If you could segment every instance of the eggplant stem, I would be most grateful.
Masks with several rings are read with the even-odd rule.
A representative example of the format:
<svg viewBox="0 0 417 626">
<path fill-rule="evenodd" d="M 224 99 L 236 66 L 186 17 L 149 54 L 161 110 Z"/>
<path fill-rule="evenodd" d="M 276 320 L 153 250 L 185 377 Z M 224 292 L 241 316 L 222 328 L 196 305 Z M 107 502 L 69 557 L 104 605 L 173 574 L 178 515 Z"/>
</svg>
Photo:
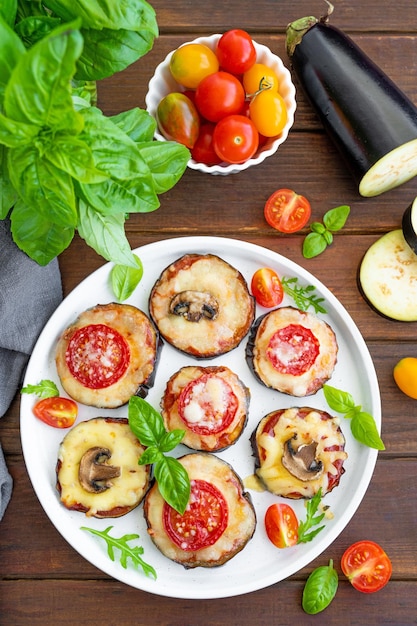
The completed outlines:
<svg viewBox="0 0 417 626">
<path fill-rule="evenodd" d="M 325 24 L 329 22 L 330 15 L 332 14 L 334 10 L 334 6 L 327 0 L 325 0 L 328 6 L 327 11 L 325 15 L 319 18 L 319 22 Z"/>
</svg>

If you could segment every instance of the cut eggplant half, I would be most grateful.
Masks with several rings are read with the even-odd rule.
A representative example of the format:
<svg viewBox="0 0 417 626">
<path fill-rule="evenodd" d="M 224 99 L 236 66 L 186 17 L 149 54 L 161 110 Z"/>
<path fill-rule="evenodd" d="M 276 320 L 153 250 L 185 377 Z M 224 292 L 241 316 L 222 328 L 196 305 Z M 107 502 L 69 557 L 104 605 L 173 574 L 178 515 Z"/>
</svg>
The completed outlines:
<svg viewBox="0 0 417 626">
<path fill-rule="evenodd" d="M 150 315 L 163 338 L 177 349 L 198 358 L 214 358 L 235 348 L 248 332 L 254 319 L 255 311 L 254 297 L 249 293 L 247 284 L 240 272 L 218 256 L 210 254 L 187 254 L 177 260 L 164 270 L 152 289 L 149 301 Z"/>
<path fill-rule="evenodd" d="M 312 17 L 300 18 L 287 27 L 287 51 L 294 73 L 323 126 L 343 157 L 358 186 L 359 193 L 364 197 L 373 197 L 397 187 L 417 175 L 417 108 L 390 78 L 343 32 L 327 23 L 333 8 L 329 2 L 329 10 L 327 15 L 319 19 Z"/>
<path fill-rule="evenodd" d="M 359 269 L 359 287 L 362 294 L 371 307 L 385 317 L 395 320 L 408 322 L 417 321 L 417 256 L 406 242 L 402 229 L 397 229 L 386 234 L 375 242 L 368 250 L 364 256 Z"/>
<path fill-rule="evenodd" d="M 413 251 L 413 252 L 417 254 L 417 199 L 416 197 L 412 203 L 411 203 L 403 214 L 402 227 L 404 237 L 407 243 Z"/>
<path fill-rule="evenodd" d="M 167 558 L 180 564 L 187 568 L 220 566 L 227 562 L 245 547 L 254 534 L 256 523 L 255 511 L 249 494 L 244 492 L 242 481 L 230 465 L 213 454 L 205 453 L 192 453 L 178 459 L 188 472 L 191 485 L 191 496 L 185 512 L 182 516 L 163 500 L 156 483 L 151 488 L 144 500 L 144 513 L 150 537 L 156 546 Z"/>
</svg>

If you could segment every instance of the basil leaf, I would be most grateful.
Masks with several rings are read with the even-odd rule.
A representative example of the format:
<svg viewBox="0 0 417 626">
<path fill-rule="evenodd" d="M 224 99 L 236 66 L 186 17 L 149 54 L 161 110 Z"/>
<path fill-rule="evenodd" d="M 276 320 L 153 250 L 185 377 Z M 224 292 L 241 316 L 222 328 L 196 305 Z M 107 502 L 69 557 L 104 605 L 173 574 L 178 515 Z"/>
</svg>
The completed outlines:
<svg viewBox="0 0 417 626">
<path fill-rule="evenodd" d="M 185 432 L 183 429 L 175 429 L 165 433 L 161 439 L 159 443 L 160 449 L 163 453 L 173 450 L 177 445 L 181 443 L 182 439 L 184 438 Z"/>
<path fill-rule="evenodd" d="M 153 446 L 158 445 L 166 431 L 165 430 L 161 415 L 146 401 L 139 397 L 135 396 L 130 398 L 128 406 L 128 415 L 129 425 L 132 431 L 139 440 L 143 446 Z"/>
<path fill-rule="evenodd" d="M 15 26 L 15 31 L 24 43 L 27 48 L 31 47 L 37 42 L 47 36 L 56 28 L 61 24 L 61 19 L 43 15 L 38 16 L 30 16 L 18 22 Z"/>
<path fill-rule="evenodd" d="M 3 101 L 5 89 L 14 68 L 20 59 L 25 53 L 25 48 L 17 34 L 0 17 L 0 105 Z M 4 7 L 0 7 L 0 12 L 4 11 Z"/>
<path fill-rule="evenodd" d="M 115 124 L 135 142 L 145 142 L 152 141 L 156 128 L 156 120 L 146 111 L 137 107 L 110 117 L 111 121 Z"/>
<path fill-rule="evenodd" d="M 4 145 L 0 145 L 0 219 L 5 219 L 18 198 L 15 190 L 10 181 L 7 165 L 7 150 Z"/>
<path fill-rule="evenodd" d="M 302 607 L 307 614 L 316 614 L 327 608 L 334 598 L 336 594 L 338 586 L 338 576 L 336 571 L 333 566 L 333 560 L 330 560 L 328 566 L 322 566 L 315 569 L 309 576 L 303 591 L 302 602 Z"/>
<path fill-rule="evenodd" d="M 56 137 L 55 141 L 51 145 L 44 156 L 62 170 L 77 180 L 86 183 L 96 183 L 104 181 L 108 179 L 108 175 L 99 170 L 95 167 L 93 154 L 89 146 L 83 141 L 77 137 L 63 134 Z"/>
<path fill-rule="evenodd" d="M 190 495 L 190 483 L 187 471 L 181 463 L 176 459 L 172 457 L 163 457 L 163 462 L 161 461 L 154 466 L 154 472 L 158 485 L 159 490 L 164 500 L 178 512 L 182 515 L 185 511 Z"/>
<path fill-rule="evenodd" d="M 349 215 L 350 211 L 350 207 L 346 205 L 342 205 L 326 212 L 323 218 L 323 222 L 327 229 L 333 232 L 340 230 L 345 224 Z"/>
<path fill-rule="evenodd" d="M 15 147 L 24 146 L 32 142 L 39 132 L 39 128 L 35 125 L 22 123 L 23 122 L 17 122 L 5 116 L 0 111 L 0 143 L 8 147 Z"/>
<path fill-rule="evenodd" d="M 43 379 L 38 384 L 34 385 L 29 384 L 21 389 L 21 393 L 34 394 L 41 398 L 55 397 L 59 396 L 59 391 L 56 385 L 53 381 L 47 379 Z"/>
<path fill-rule="evenodd" d="M 2 0 L 2 4 L 0 6 L 0 17 L 2 17 L 8 25 L 12 27 L 14 23 L 16 18 L 17 8 L 17 0 Z M 1 36 L 0 39 L 1 42 Z"/>
<path fill-rule="evenodd" d="M 312 258 L 319 255 L 326 249 L 327 245 L 326 241 L 322 234 L 318 234 L 317 232 L 311 232 L 304 238 L 302 251 L 304 258 Z"/>
<path fill-rule="evenodd" d="M 360 411 L 360 412 L 355 413 L 351 420 L 351 430 L 354 437 L 360 442 L 372 448 L 379 450 L 385 450 L 385 446 L 379 435 L 373 416 L 368 413 Z"/>
<path fill-rule="evenodd" d="M 355 403 L 352 396 L 347 392 L 338 389 L 327 384 L 326 383 L 323 387 L 324 396 L 329 407 L 334 410 L 340 413 L 347 413 L 351 409 L 355 407 Z"/>
<path fill-rule="evenodd" d="M 139 459 L 139 465 L 148 465 L 160 462 L 163 460 L 163 455 L 161 451 L 155 446 L 149 446 L 141 455 Z"/>
<path fill-rule="evenodd" d="M 122 302 L 129 298 L 141 280 L 143 275 L 143 266 L 141 261 L 137 255 L 133 255 L 138 267 L 134 268 L 129 266 L 119 264 L 114 266 L 111 271 L 111 282 L 113 291 L 117 299 Z"/>
<path fill-rule="evenodd" d="M 139 144 L 139 149 L 142 156 L 150 169 L 154 186 L 156 193 L 163 193 L 172 188 L 178 181 L 181 177 L 191 156 L 189 150 L 184 146 L 175 142 L 165 142 L 153 141 Z"/>
<path fill-rule="evenodd" d="M 312 222 L 310 226 L 311 231 L 316 233 L 321 234 L 325 233 L 326 229 L 324 225 L 322 223 L 318 222 Z"/>
</svg>

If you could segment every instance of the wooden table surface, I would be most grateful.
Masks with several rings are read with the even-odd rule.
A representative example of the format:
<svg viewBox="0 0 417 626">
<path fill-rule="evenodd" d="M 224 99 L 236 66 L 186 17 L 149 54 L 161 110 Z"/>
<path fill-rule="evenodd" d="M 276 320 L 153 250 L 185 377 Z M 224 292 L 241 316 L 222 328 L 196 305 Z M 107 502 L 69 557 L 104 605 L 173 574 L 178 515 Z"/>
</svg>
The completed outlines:
<svg viewBox="0 0 417 626">
<path fill-rule="evenodd" d="M 132 248 L 165 238 L 192 235 L 227 236 L 258 244 L 281 254 L 304 267 L 324 283 L 349 311 L 364 337 L 375 364 L 382 397 L 382 435 L 387 449 L 379 454 L 372 481 L 354 517 L 333 544 L 313 562 L 286 580 L 244 596 L 210 600 L 186 600 L 160 597 L 120 583 L 95 568 L 68 545 L 48 519 L 31 486 L 22 455 L 19 428 L 19 397 L 15 398 L 6 416 L 0 422 L 0 438 L 14 485 L 12 499 L 0 526 L 0 624 L 5 626 L 94 624 L 127 625 L 213 626 L 221 623 L 242 626 L 269 624 L 316 624 L 320 619 L 326 624 L 417 624 L 417 517 L 416 494 L 417 462 L 417 402 L 400 393 L 392 378 L 393 367 L 403 356 L 417 356 L 417 323 L 402 323 L 384 319 L 369 308 L 357 290 L 356 275 L 361 258 L 372 243 L 384 233 L 400 227 L 403 211 L 417 194 L 417 178 L 399 188 L 372 199 L 361 199 L 353 182 L 299 88 L 297 92 L 297 113 L 289 138 L 273 157 L 239 175 L 215 178 L 188 169 L 176 187 L 161 197 L 161 208 L 153 214 L 132 216 L 126 226 Z M 326 7 L 320 0 L 273 1 L 207 0 L 203 3 L 183 0 L 153 0 L 161 33 L 151 52 L 130 68 L 100 84 L 100 105 L 106 114 L 114 114 L 135 106 L 143 107 L 147 84 L 155 67 L 170 51 L 186 40 L 236 27 L 247 29 L 255 40 L 270 47 L 288 65 L 284 44 L 286 24 L 302 16 L 324 14 Z M 417 104 L 417 10 L 410 0 L 336 0 L 331 23 L 348 33 Z M 331 247 L 316 259 L 304 260 L 300 246 L 307 231 L 294 235 L 282 235 L 268 227 L 263 217 L 263 205 L 268 196 L 279 187 L 291 187 L 311 199 L 314 220 L 320 220 L 327 210 L 341 204 L 351 205 L 350 219 Z M 365 537 L 381 544 L 392 559 L 393 573 L 390 583 L 377 594 L 362 594 L 354 590 L 340 571 L 340 557 L 350 544 Z M 320 617 L 306 615 L 301 608 L 301 595 L 307 576 L 316 567 L 327 563 L 332 557 L 341 579 L 335 600 Z M 59 260 L 65 296 L 104 262 L 77 237 Z"/>
</svg>

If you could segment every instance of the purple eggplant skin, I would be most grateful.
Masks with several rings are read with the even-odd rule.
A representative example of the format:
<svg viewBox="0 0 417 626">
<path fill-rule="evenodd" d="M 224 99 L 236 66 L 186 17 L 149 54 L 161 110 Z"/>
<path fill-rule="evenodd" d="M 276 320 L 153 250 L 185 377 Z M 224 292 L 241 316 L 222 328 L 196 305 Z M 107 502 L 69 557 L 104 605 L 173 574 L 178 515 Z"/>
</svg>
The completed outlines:
<svg viewBox="0 0 417 626">
<path fill-rule="evenodd" d="M 359 193 L 366 197 L 378 195 L 407 181 L 417 174 L 417 108 L 383 71 L 342 31 L 328 24 L 328 18 L 333 8 L 330 4 L 331 9 L 324 18 L 305 17 L 292 23 L 287 27 L 287 51 L 294 73 L 323 126 L 343 157 L 354 179 L 359 186 Z M 363 181 L 364 177 L 385 156 L 382 181 L 374 175 L 371 181 Z"/>
<path fill-rule="evenodd" d="M 403 215 L 402 222 L 402 229 L 405 240 L 414 253 L 417 254 L 417 198 L 415 198 L 413 202 L 409 205 Z"/>
</svg>

